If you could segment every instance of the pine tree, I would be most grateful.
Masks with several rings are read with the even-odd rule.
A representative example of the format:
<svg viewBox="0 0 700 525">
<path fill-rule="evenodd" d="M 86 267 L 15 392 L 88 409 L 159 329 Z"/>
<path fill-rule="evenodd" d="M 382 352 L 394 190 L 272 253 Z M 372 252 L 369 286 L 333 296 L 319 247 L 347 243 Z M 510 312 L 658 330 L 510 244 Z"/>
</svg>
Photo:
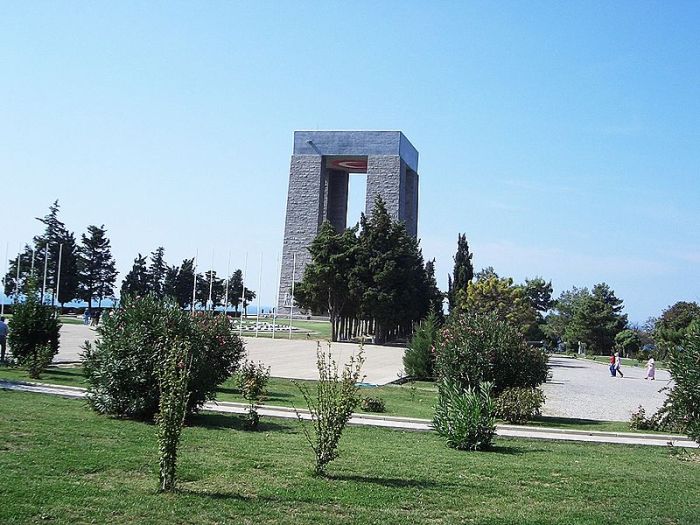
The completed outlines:
<svg viewBox="0 0 700 525">
<path fill-rule="evenodd" d="M 196 298 L 199 303 L 206 306 L 208 308 L 214 309 L 222 303 L 225 290 L 224 279 L 218 278 L 215 271 L 206 271 L 205 273 L 197 276 L 197 283 Z M 210 277 L 211 279 L 211 298 L 212 302 L 210 306 L 209 304 Z"/>
<path fill-rule="evenodd" d="M 435 259 L 425 262 L 425 271 L 427 280 L 430 311 L 435 313 L 437 324 L 440 325 L 444 321 L 443 304 L 443 300 L 445 296 L 438 287 L 435 277 Z"/>
<path fill-rule="evenodd" d="M 194 284 L 194 258 L 183 260 L 175 279 L 174 292 L 173 296 L 180 307 L 185 307 L 191 305 L 192 301 L 192 292 Z"/>
<path fill-rule="evenodd" d="M 458 234 L 458 244 L 456 253 L 454 257 L 454 266 L 452 276 L 448 280 L 448 298 L 450 311 L 456 306 L 457 298 L 457 293 L 461 290 L 465 290 L 474 277 L 474 271 L 472 261 L 473 254 L 469 250 L 466 234 Z"/>
<path fill-rule="evenodd" d="M 79 251 L 80 285 L 80 296 L 92 309 L 92 299 L 96 298 L 100 307 L 103 299 L 114 295 L 114 286 L 117 274 L 109 240 L 106 236 L 106 230 L 104 225 L 99 226 L 91 225 L 87 229 L 87 235 L 83 234 Z"/>
<path fill-rule="evenodd" d="M 149 289 L 157 298 L 162 298 L 166 295 L 164 290 L 166 274 L 168 270 L 168 267 L 164 259 L 164 247 L 158 247 L 150 256 L 150 264 L 148 270 Z"/>
<path fill-rule="evenodd" d="M 120 296 L 123 298 L 127 296 L 141 296 L 145 295 L 150 291 L 148 277 L 149 279 L 146 261 L 146 257 L 143 257 L 140 253 L 134 260 L 132 268 L 123 280 L 120 292 Z"/>
</svg>

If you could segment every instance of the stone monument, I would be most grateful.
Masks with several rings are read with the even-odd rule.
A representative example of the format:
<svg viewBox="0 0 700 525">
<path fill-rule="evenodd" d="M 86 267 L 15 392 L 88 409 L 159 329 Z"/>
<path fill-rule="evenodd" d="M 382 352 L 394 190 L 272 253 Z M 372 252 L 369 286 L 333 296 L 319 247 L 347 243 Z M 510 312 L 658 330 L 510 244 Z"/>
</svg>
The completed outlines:
<svg viewBox="0 0 700 525">
<path fill-rule="evenodd" d="M 381 196 L 392 219 L 404 222 L 408 233 L 415 237 L 417 233 L 418 201 L 418 152 L 400 131 L 295 131 L 294 146 L 291 162 L 280 280 L 279 308 L 290 308 L 292 280 L 299 281 L 310 258 L 308 247 L 318 233 L 323 220 L 328 220 L 340 232 L 347 226 L 348 184 L 350 173 L 367 173 L 365 214 L 370 215 L 377 195 Z"/>
</svg>

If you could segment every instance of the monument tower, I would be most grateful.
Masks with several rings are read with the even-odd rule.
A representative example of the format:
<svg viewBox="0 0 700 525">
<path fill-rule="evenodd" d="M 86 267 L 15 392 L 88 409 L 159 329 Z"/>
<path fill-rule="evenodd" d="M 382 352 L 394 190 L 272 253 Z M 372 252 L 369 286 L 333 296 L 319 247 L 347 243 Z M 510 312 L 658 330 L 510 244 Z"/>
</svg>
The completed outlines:
<svg viewBox="0 0 700 525">
<path fill-rule="evenodd" d="M 417 233 L 418 201 L 418 152 L 401 131 L 295 131 L 294 146 L 291 162 L 280 280 L 279 308 L 290 307 L 292 279 L 299 281 L 310 258 L 308 247 L 318 233 L 323 220 L 329 220 L 338 232 L 346 228 L 347 216 L 349 173 L 367 173 L 365 215 L 370 216 L 376 195 L 382 196 L 391 218 L 405 223 L 407 232 L 415 237 Z"/>
</svg>

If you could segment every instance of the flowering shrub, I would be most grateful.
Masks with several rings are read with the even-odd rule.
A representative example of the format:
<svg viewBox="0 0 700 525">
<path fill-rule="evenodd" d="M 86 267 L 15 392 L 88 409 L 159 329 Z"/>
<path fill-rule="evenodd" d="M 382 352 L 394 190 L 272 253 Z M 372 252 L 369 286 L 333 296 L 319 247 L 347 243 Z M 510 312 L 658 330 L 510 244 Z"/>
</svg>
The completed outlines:
<svg viewBox="0 0 700 525">
<path fill-rule="evenodd" d="M 436 368 L 439 377 L 455 382 L 460 389 L 476 388 L 483 381 L 493 382 L 494 392 L 498 393 L 509 387 L 523 387 L 534 388 L 545 382 L 547 375 L 547 356 L 542 350 L 529 347 L 517 330 L 507 323 L 490 316 L 460 313 L 453 317 L 441 333 L 436 346 Z"/>
<path fill-rule="evenodd" d="M 544 394 L 540 388 L 532 388 L 514 387 L 506 389 L 500 393 L 496 400 L 496 415 L 501 418 L 509 422 L 519 424 L 523 424 L 534 417 L 540 414 L 540 408 L 544 404 L 545 398 Z"/>
<path fill-rule="evenodd" d="M 246 360 L 241 367 L 238 376 L 238 381 L 239 387 L 244 398 L 250 402 L 249 410 L 244 419 L 244 425 L 247 430 L 256 430 L 259 424 L 259 415 L 257 411 L 257 403 L 267 394 L 266 386 L 270 376 L 270 367 L 265 367 L 262 362 L 257 364 L 251 361 Z"/>
<path fill-rule="evenodd" d="M 165 343 L 178 340 L 189 345 L 191 361 L 188 384 L 188 411 L 194 411 L 206 401 L 214 397 L 217 386 L 233 374 L 243 353 L 243 344 L 224 317 L 205 314 L 192 316 L 173 303 L 149 295 L 141 298 L 125 298 L 119 308 L 107 318 L 99 329 L 100 336 L 94 344 L 85 343 L 83 358 L 84 372 L 88 381 L 87 401 L 96 411 L 114 416 L 144 419 L 152 419 L 158 410 L 159 400 L 158 369 L 163 360 Z"/>
</svg>

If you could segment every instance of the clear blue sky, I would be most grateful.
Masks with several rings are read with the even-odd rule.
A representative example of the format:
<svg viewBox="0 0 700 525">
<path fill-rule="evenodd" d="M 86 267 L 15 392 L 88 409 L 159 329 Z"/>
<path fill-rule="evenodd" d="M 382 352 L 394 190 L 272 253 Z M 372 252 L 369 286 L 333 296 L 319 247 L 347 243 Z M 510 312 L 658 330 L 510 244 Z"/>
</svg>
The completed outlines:
<svg viewBox="0 0 700 525">
<path fill-rule="evenodd" d="M 79 235 L 90 224 L 106 224 L 120 271 L 127 271 L 135 255 L 164 246 L 170 264 L 198 253 L 208 267 L 213 246 L 215 270 L 225 274 L 228 251 L 232 249 L 232 266 L 241 266 L 248 251 L 251 283 L 256 290 L 260 253 L 264 253 L 262 304 L 272 304 L 276 279 L 275 259 L 281 248 L 293 130 L 300 129 L 401 129 L 420 152 L 419 234 L 425 258 L 436 258 L 440 286 L 445 287 L 458 232 L 466 232 L 478 268 L 489 265 L 518 281 L 538 275 L 552 280 L 556 291 L 606 281 L 623 300 L 631 319 L 640 322 L 678 300 L 700 300 L 700 3 L 696 2 L 181 2 L 27 2 L 3 2 L 0 18 L 0 251 L 9 242 L 11 252 L 41 229 L 33 217 L 44 215 L 53 199 L 60 199 L 63 221 Z"/>
</svg>

